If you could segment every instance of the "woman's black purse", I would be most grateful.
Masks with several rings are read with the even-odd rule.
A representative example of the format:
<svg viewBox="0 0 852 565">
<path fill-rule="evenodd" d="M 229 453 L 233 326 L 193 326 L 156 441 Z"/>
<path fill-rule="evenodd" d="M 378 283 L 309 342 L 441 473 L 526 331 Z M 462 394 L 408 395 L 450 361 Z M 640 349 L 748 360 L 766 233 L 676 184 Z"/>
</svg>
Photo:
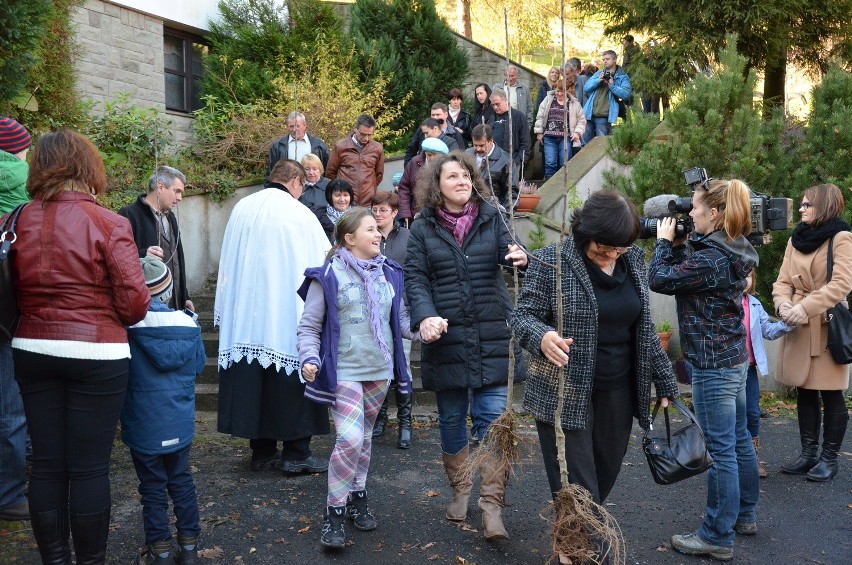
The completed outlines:
<svg viewBox="0 0 852 565">
<path fill-rule="evenodd" d="M 15 287 L 9 259 L 9 254 L 12 245 L 16 240 L 15 228 L 18 217 L 25 204 L 21 204 L 10 212 L 0 227 L 0 343 L 6 343 L 12 340 L 20 315 Z"/>
<path fill-rule="evenodd" d="M 828 321 L 828 348 L 836 364 L 847 364 L 852 363 L 852 313 L 847 306 L 841 303 L 827 310 L 826 314 Z M 831 281 L 833 269 L 833 236 L 829 243 L 827 262 L 827 282 Z"/>
<path fill-rule="evenodd" d="M 648 437 L 662 401 L 658 399 L 652 413 L 651 424 L 644 434 L 642 444 L 654 481 L 658 484 L 665 485 L 672 484 L 704 472 L 713 464 L 713 460 L 706 446 L 704 435 L 693 413 L 677 399 L 673 400 L 672 405 L 680 411 L 690 422 L 687 426 L 673 433 L 671 433 L 668 408 L 664 408 L 666 428 L 666 437 L 656 438 Z"/>
</svg>

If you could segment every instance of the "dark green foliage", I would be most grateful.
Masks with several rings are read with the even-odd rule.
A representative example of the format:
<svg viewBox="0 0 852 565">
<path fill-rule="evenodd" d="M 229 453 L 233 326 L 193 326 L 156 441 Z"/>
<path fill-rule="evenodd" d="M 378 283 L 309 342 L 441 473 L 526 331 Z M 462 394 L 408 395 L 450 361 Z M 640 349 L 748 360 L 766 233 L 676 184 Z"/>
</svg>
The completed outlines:
<svg viewBox="0 0 852 565">
<path fill-rule="evenodd" d="M 293 0 L 289 2 L 290 17 L 288 23 L 287 12 L 273 0 L 221 0 L 219 4 L 220 19 L 210 22 L 210 31 L 206 38 L 212 44 L 212 51 L 205 61 L 205 75 L 202 87 L 202 94 L 215 96 L 221 101 L 251 103 L 274 95 L 272 80 L 279 76 L 282 68 L 294 63 L 299 52 L 311 49 L 321 36 L 323 41 L 344 41 L 341 22 L 331 6 L 318 0 Z"/>
<path fill-rule="evenodd" d="M 736 49 L 747 58 L 750 67 L 773 72 L 780 71 L 787 60 L 804 68 L 826 70 L 831 62 L 839 58 L 849 64 L 852 48 L 852 28 L 849 24 L 849 15 L 852 11 L 852 0 L 711 0 L 699 2 L 662 2 L 658 0 L 600 0 L 593 2 L 575 0 L 574 7 L 595 17 L 602 17 L 607 23 L 605 34 L 619 38 L 626 34 L 639 32 L 655 38 L 658 45 L 653 56 L 657 59 L 646 74 L 638 69 L 648 62 L 639 57 L 630 72 L 637 75 L 637 90 L 656 93 L 671 92 L 673 88 L 684 84 L 686 77 L 696 72 L 695 63 L 699 69 L 716 60 L 716 55 L 726 43 L 726 34 L 738 33 Z"/>
<path fill-rule="evenodd" d="M 446 24 L 437 14 L 434 0 L 358 0 L 352 10 L 351 34 L 364 62 L 364 79 L 369 80 L 373 76 L 393 74 L 389 88 L 390 100 L 395 101 L 403 100 L 409 92 L 414 94 L 401 116 L 392 123 L 391 128 L 410 131 L 429 115 L 431 105 L 436 102 L 447 102 L 447 92 L 454 87 L 461 87 L 468 73 L 468 62 L 464 51 L 457 45 L 455 37 Z"/>
<path fill-rule="evenodd" d="M 13 113 L 13 102 L 25 95 L 31 70 L 37 61 L 36 50 L 40 38 L 44 35 L 52 9 L 50 0 L 27 0 L 0 2 L 0 113 L 5 114 Z"/>
</svg>

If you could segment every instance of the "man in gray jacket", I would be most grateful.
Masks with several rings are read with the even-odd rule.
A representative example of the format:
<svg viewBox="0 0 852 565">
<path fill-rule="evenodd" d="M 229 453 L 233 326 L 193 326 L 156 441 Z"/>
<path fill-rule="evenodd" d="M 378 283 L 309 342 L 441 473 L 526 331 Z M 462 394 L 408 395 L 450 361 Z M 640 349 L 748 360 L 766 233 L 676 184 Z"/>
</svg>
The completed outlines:
<svg viewBox="0 0 852 565">
<path fill-rule="evenodd" d="M 511 176 L 509 170 L 509 158 L 508 153 L 495 144 L 493 138 L 493 129 L 488 124 L 478 124 L 471 131 L 473 146 L 465 151 L 469 154 L 476 157 L 477 164 L 484 180 L 489 181 L 492 192 L 498 199 L 501 205 L 508 210 L 510 205 L 514 203 L 517 198 L 518 190 L 518 167 L 514 167 Z M 511 202 L 508 200 L 511 193 Z"/>
<path fill-rule="evenodd" d="M 325 142 L 307 133 L 307 125 L 305 116 L 300 112 L 294 111 L 288 115 L 287 120 L 288 134 L 272 142 L 269 152 L 268 164 L 265 176 L 268 182 L 271 170 L 280 159 L 290 159 L 300 162 L 307 153 L 311 153 L 317 156 L 322 163 L 324 169 L 328 166 L 329 150 Z"/>
<path fill-rule="evenodd" d="M 533 123 L 533 100 L 529 89 L 527 85 L 518 82 L 518 68 L 514 65 L 510 65 L 506 67 L 504 83 L 495 83 L 492 87 L 492 91 L 500 89 L 506 92 L 510 107 L 514 108 L 525 115 L 529 124 Z"/>
</svg>

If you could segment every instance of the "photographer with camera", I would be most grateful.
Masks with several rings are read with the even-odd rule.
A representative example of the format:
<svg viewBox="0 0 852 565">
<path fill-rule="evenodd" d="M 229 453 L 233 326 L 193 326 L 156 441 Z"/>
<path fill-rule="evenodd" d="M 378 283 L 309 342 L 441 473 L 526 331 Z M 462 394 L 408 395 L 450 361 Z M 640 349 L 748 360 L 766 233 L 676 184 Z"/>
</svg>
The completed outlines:
<svg viewBox="0 0 852 565">
<path fill-rule="evenodd" d="M 628 75 L 622 68 L 616 64 L 616 53 L 610 49 L 602 53 L 604 69 L 600 70 L 587 80 L 583 88 L 587 98 L 584 108 L 587 124 L 583 140 L 584 146 L 596 136 L 605 136 L 611 133 L 612 124 L 617 121 L 619 114 L 619 101 L 628 99 L 632 93 L 632 89 Z"/>
<path fill-rule="evenodd" d="M 704 432 L 708 448 L 715 462 L 708 472 L 707 505 L 704 521 L 697 531 L 673 536 L 671 542 L 674 549 L 686 554 L 707 556 L 724 561 L 732 559 L 735 531 L 748 536 L 756 533 L 755 507 L 759 497 L 759 482 L 756 456 L 746 424 L 746 381 L 748 361 L 742 302 L 747 276 L 758 261 L 757 253 L 747 239 L 751 231 L 750 200 L 749 188 L 743 181 L 735 180 L 703 180 L 695 185 L 690 215 L 693 225 L 692 236 L 676 236 L 674 217 L 660 219 L 657 228 L 658 239 L 649 269 L 649 287 L 656 292 L 675 296 L 684 355 L 693 367 L 692 382 L 695 413 Z"/>
</svg>

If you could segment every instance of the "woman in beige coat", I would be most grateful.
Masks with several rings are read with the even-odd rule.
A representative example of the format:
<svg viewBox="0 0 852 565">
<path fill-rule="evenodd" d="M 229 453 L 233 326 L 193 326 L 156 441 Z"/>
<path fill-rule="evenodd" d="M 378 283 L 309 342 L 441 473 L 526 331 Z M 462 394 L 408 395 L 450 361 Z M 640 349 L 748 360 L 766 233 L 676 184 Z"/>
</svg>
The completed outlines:
<svg viewBox="0 0 852 565">
<path fill-rule="evenodd" d="M 803 195 L 800 209 L 801 221 L 789 241 L 778 277 L 773 286 L 773 300 L 779 316 L 790 325 L 797 325 L 796 329 L 782 338 L 777 364 L 776 379 L 783 384 L 798 387 L 798 418 L 802 450 L 797 460 L 782 466 L 783 473 L 804 474 L 812 481 L 827 481 L 837 474 L 837 455 L 847 427 L 848 413 L 843 397 L 843 390 L 849 386 L 849 367 L 835 362 L 827 348 L 828 333 L 826 311 L 840 302 L 845 303 L 846 296 L 852 291 L 852 236 L 849 225 L 839 217 L 844 208 L 844 199 L 838 187 L 829 183 L 808 188 Z M 833 271 L 831 280 L 827 281 L 828 242 L 833 239 Z M 821 421 L 820 396 L 824 407 L 822 454 L 817 457 Z"/>
</svg>

